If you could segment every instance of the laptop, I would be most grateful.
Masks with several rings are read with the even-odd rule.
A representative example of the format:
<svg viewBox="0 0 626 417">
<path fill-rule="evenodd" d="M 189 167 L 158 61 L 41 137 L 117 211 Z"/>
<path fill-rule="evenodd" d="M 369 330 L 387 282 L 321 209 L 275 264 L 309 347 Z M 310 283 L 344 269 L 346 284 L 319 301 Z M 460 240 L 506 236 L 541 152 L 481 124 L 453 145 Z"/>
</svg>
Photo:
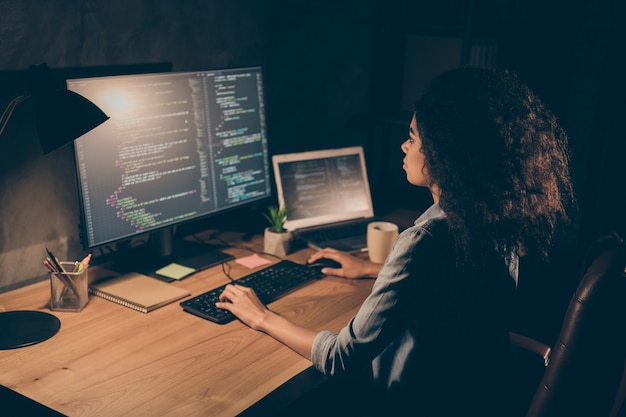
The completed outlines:
<svg viewBox="0 0 626 417">
<path fill-rule="evenodd" d="M 366 233 L 368 223 L 375 220 L 363 149 L 361 146 L 351 147 L 275 155 L 272 157 L 273 169 L 277 187 L 277 194 L 279 205 L 286 208 L 288 212 L 285 227 L 297 239 L 302 239 L 310 247 L 317 249 L 329 247 L 348 252 L 367 251 Z"/>
</svg>

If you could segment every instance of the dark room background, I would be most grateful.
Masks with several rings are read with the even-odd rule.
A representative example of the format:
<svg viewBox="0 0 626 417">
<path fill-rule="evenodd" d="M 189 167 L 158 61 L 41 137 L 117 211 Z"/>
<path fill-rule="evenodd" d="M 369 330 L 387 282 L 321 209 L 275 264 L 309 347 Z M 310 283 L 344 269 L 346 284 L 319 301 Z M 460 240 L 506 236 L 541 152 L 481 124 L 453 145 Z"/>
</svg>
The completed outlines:
<svg viewBox="0 0 626 417">
<path fill-rule="evenodd" d="M 442 70 L 464 64 L 509 67 L 518 73 L 556 111 L 572 138 L 573 172 L 581 207 L 568 245 L 577 250 L 593 236 L 609 228 L 623 228 L 624 198 L 623 172 L 624 134 L 622 130 L 624 86 L 621 62 L 624 49 L 622 1 L 508 0 L 308 0 L 0 0 L 0 109 L 4 109 L 12 98 L 25 92 L 19 76 L 30 66 L 45 62 L 59 74 L 88 72 L 90 68 L 106 68 L 113 72 L 155 63 L 168 63 L 174 71 L 263 66 L 270 154 L 359 145 L 365 146 L 371 185 L 377 211 L 381 213 L 400 207 L 422 210 L 430 203 L 424 193 L 405 184 L 399 146 L 406 137 L 411 104 L 422 84 Z M 46 278 L 42 261 L 47 246 L 64 259 L 82 256 L 72 150 L 69 146 L 44 156 L 36 138 L 32 105 L 28 100 L 17 107 L 0 140 L 0 292 Z M 236 227 L 257 227 L 263 205 L 232 213 L 218 224 Z"/>
</svg>

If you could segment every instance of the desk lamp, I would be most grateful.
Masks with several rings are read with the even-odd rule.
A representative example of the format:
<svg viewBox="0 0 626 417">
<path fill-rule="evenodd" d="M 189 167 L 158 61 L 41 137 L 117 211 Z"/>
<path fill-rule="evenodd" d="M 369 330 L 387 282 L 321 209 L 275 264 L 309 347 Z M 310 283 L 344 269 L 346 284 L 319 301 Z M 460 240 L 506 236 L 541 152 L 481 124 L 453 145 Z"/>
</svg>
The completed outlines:
<svg viewBox="0 0 626 417">
<path fill-rule="evenodd" d="M 16 106 L 31 97 L 36 101 L 36 121 L 39 140 L 44 153 L 47 154 L 71 142 L 106 121 L 110 118 L 90 101 L 76 93 L 68 90 L 65 85 L 54 78 L 48 66 L 44 63 L 38 66 L 31 66 L 25 78 L 25 83 L 29 94 L 19 96 L 12 100 L 0 117 L 0 138 Z M 55 316 L 47 312 L 19 310 L 15 311 L 0 312 L 0 350 L 19 348 L 35 344 L 48 339 L 56 334 L 60 328 L 60 320 Z"/>
</svg>

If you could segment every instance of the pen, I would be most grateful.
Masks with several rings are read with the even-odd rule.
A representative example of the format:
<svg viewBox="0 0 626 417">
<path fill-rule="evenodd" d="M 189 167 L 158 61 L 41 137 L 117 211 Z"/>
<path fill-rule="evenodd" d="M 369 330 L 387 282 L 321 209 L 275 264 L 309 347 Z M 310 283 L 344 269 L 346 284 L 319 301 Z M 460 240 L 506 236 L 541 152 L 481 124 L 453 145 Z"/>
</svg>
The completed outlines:
<svg viewBox="0 0 626 417">
<path fill-rule="evenodd" d="M 54 274 L 62 281 L 65 286 L 63 293 L 69 288 L 78 298 L 78 289 L 75 284 L 69 276 L 62 272 L 57 271 L 52 265 L 47 258 L 48 263 L 44 262 L 50 271 L 50 272 Z"/>
<path fill-rule="evenodd" d="M 58 273 L 59 272 L 66 272 L 62 266 L 60 264 L 58 260 L 52 253 L 47 247 L 46 250 L 50 260 L 54 266 Z"/>
<path fill-rule="evenodd" d="M 47 267 L 49 271 L 54 273 L 58 272 L 48 257 L 43 262 L 43 264 Z"/>
<path fill-rule="evenodd" d="M 80 297 L 78 289 L 72 279 L 65 274 L 66 272 L 58 260 L 47 247 L 46 251 L 49 256 L 46 260 L 52 265 L 54 271 L 47 265 L 51 272 L 56 273 L 57 275 L 67 287 L 69 287 L 72 292 L 77 296 L 75 297 Z"/>
</svg>

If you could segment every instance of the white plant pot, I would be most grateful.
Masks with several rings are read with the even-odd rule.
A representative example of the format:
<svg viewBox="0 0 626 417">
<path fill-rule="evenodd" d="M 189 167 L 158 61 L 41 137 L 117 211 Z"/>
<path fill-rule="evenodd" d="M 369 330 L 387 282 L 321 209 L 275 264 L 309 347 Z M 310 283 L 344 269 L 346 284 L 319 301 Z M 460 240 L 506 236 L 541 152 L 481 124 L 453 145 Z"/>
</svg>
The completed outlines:
<svg viewBox="0 0 626 417">
<path fill-rule="evenodd" d="M 264 252 L 275 255 L 279 257 L 283 257 L 287 255 L 291 248 L 291 233 L 287 231 L 279 233 L 273 231 L 269 228 L 265 228 L 264 235 Z"/>
</svg>

